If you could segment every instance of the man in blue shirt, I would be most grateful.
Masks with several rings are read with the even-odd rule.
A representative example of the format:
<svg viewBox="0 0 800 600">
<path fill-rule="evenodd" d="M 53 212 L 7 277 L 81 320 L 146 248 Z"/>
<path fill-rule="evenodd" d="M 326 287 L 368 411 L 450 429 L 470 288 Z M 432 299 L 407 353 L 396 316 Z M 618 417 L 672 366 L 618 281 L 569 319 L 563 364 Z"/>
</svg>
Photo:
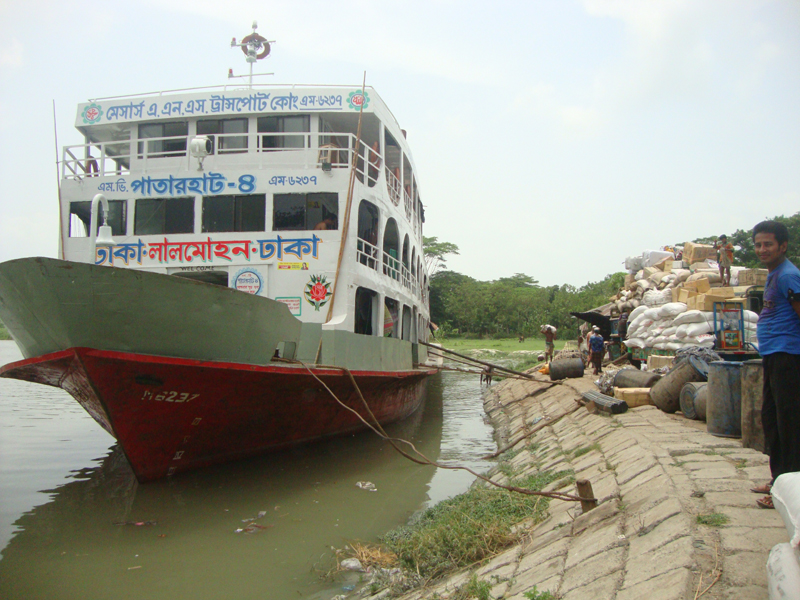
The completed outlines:
<svg viewBox="0 0 800 600">
<path fill-rule="evenodd" d="M 753 228 L 753 239 L 757 256 L 769 272 L 764 290 L 764 301 L 758 324 L 759 351 L 763 358 L 764 374 L 762 421 L 767 449 L 770 459 L 772 482 L 783 473 L 800 471 L 800 270 L 786 258 L 788 243 L 788 230 L 782 223 L 774 221 L 763 221 Z M 757 501 L 760 507 L 773 508 L 771 496 L 767 496 Z M 752 490 L 758 493 L 769 493 L 771 483 Z"/>
<path fill-rule="evenodd" d="M 600 333 L 599 327 L 595 326 L 592 329 L 592 335 L 589 340 L 589 344 L 591 353 L 591 362 L 594 368 L 594 375 L 602 374 L 602 362 L 605 351 L 604 340 Z"/>
</svg>

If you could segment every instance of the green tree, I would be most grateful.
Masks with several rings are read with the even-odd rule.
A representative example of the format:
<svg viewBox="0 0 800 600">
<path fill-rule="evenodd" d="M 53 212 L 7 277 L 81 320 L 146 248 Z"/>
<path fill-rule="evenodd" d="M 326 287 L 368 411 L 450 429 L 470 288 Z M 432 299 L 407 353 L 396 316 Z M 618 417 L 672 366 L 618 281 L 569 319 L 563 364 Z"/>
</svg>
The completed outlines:
<svg viewBox="0 0 800 600">
<path fill-rule="evenodd" d="M 761 262 L 756 255 L 752 238 L 752 228 L 744 230 L 740 229 L 729 235 L 729 241 L 735 246 L 734 264 L 754 268 L 762 268 Z M 797 265 L 800 260 L 800 211 L 789 217 L 779 216 L 763 220 L 773 220 L 781 222 L 787 227 L 789 234 L 789 240 L 787 258 Z M 713 244 L 718 236 L 710 236 L 694 240 L 695 243 Z"/>
<path fill-rule="evenodd" d="M 438 272 L 446 267 L 446 260 L 445 256 L 449 254 L 459 255 L 459 249 L 457 245 L 449 242 L 439 242 L 437 237 L 433 236 L 429 237 L 423 235 L 423 248 L 425 255 L 425 260 L 428 271 L 431 276 Z"/>
</svg>

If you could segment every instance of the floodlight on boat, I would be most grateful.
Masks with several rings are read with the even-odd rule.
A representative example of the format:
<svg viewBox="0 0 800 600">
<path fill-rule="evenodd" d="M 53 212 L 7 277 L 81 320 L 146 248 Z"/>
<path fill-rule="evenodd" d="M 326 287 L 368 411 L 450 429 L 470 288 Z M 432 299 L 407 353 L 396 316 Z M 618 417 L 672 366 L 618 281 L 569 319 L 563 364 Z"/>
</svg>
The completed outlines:
<svg viewBox="0 0 800 600">
<path fill-rule="evenodd" d="M 204 158 L 213 152 L 213 141 L 207 136 L 196 136 L 191 139 L 189 146 L 190 154 L 193 157 L 198 159 L 199 164 L 198 171 L 202 171 Z"/>
</svg>

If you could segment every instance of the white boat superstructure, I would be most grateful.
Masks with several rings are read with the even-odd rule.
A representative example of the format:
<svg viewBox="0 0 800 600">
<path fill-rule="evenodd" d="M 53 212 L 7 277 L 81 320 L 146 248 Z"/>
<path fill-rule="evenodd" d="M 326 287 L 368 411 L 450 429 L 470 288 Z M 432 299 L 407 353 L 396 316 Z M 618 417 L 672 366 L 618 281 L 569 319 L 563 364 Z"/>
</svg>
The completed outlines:
<svg viewBox="0 0 800 600">
<path fill-rule="evenodd" d="M 428 276 L 422 250 L 423 209 L 414 164 L 403 130 L 373 88 L 267 85 L 236 89 L 230 87 L 90 100 L 78 106 L 76 125 L 86 142 L 64 147 L 61 168 L 61 259 L 145 270 L 227 286 L 283 302 L 299 320 L 368 335 L 395 337 L 411 341 L 428 340 Z M 99 193 L 107 198 L 114 246 L 94 247 L 92 199 Z"/>
</svg>

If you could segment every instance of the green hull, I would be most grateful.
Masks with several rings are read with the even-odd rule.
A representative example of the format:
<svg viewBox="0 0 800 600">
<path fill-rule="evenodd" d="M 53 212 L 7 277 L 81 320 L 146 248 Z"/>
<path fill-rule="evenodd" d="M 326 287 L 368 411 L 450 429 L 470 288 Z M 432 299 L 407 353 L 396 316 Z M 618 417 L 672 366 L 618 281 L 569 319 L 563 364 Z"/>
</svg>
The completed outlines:
<svg viewBox="0 0 800 600">
<path fill-rule="evenodd" d="M 424 347 L 397 339 L 358 335 L 346 331 L 322 329 L 321 324 L 303 323 L 293 316 L 284 304 L 228 288 L 167 275 L 44 258 L 27 258 L 0 263 L 0 316 L 25 357 L 30 358 L 78 347 L 170 357 L 259 365 L 269 364 L 279 346 L 284 357 L 360 370 L 379 371 L 408 370 L 427 359 Z"/>
<path fill-rule="evenodd" d="M 181 278 L 134 270 L 111 268 L 44 258 L 26 258 L 0 264 L 0 316 L 26 358 L 76 347 L 84 347 L 167 356 L 257 364 L 267 364 L 280 341 L 299 342 L 301 324 L 283 304 L 230 289 Z"/>
</svg>

